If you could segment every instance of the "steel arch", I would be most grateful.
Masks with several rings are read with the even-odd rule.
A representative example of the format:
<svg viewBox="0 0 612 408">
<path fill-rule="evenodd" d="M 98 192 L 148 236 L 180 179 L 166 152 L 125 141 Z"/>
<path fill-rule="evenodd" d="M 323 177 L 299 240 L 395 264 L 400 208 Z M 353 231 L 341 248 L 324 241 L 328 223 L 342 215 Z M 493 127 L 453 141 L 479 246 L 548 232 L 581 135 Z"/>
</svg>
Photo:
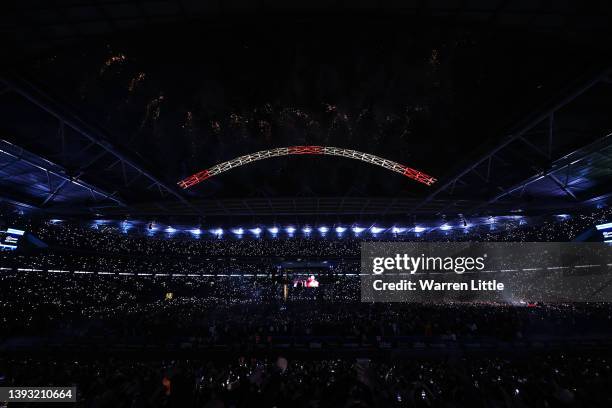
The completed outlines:
<svg viewBox="0 0 612 408">
<path fill-rule="evenodd" d="M 208 169 L 201 171 L 182 180 L 177 183 L 181 188 L 186 189 L 214 176 L 237 167 L 253 162 L 270 158 L 291 155 L 322 155 L 339 156 L 358 160 L 382 167 L 405 176 L 421 183 L 429 186 L 436 182 L 435 178 L 417 170 L 398 163 L 375 155 L 354 150 L 334 147 L 320 146 L 292 146 L 260 151 L 242 156 L 236 158 L 216 165 Z"/>
</svg>

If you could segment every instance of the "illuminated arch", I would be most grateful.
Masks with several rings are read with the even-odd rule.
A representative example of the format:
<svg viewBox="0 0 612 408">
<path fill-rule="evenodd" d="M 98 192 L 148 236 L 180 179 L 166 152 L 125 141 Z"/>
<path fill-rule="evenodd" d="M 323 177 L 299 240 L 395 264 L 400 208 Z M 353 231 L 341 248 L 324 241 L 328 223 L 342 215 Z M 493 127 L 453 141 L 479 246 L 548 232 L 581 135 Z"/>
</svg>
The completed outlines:
<svg viewBox="0 0 612 408">
<path fill-rule="evenodd" d="M 256 161 L 275 157 L 291 155 L 324 155 L 339 156 L 358 160 L 382 167 L 400 174 L 429 186 L 436 182 L 436 179 L 424 173 L 393 161 L 370 154 L 354 150 L 334 147 L 318 146 L 292 146 L 260 151 L 242 156 L 236 158 L 216 165 L 208 169 L 199 172 L 177 183 L 181 188 L 186 189 L 214 176 L 237 167 Z"/>
</svg>

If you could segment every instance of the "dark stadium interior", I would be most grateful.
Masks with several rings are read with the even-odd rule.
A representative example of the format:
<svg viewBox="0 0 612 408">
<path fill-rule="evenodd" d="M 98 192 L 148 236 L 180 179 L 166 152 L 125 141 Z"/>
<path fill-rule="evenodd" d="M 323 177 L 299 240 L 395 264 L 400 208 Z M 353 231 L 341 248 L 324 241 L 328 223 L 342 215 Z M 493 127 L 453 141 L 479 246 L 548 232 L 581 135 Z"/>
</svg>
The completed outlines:
<svg viewBox="0 0 612 408">
<path fill-rule="evenodd" d="M 24 0 L 0 3 L 0 407 L 35 406 L 40 402 L 3 402 L 3 387 L 76 387 L 74 402 L 51 406 L 142 408 L 341 407 L 612 407 L 612 206 L 612 6 L 605 1 L 455 0 L 372 1 Z M 521 245 L 537 252 L 539 244 L 573 245 L 603 254 L 601 264 L 561 255 L 559 264 L 544 264 L 558 249 L 519 259 L 526 276 L 541 269 L 577 283 L 572 295 L 550 302 L 514 296 L 501 301 L 371 302 L 364 298 L 365 247 L 385 243 L 419 245 Z M 511 265 L 484 271 L 499 281 L 510 275 L 519 255 L 503 258 Z M 541 290 L 549 296 L 554 285 L 547 281 Z"/>
</svg>

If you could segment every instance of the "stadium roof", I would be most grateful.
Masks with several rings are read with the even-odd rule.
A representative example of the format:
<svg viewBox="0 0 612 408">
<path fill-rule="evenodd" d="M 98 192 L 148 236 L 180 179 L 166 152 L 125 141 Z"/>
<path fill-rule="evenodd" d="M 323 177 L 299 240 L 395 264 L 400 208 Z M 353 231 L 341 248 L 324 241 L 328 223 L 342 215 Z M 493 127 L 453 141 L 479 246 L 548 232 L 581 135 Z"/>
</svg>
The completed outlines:
<svg viewBox="0 0 612 408">
<path fill-rule="evenodd" d="M 23 1 L 3 15 L 5 64 L 0 75 L 0 107 L 3 113 L 0 140 L 0 197 L 9 204 L 53 214 L 153 218 L 176 216 L 245 219 L 289 217 L 339 217 L 396 219 L 400 217 L 463 214 L 545 213 L 604 204 L 610 201 L 612 170 L 612 121 L 607 110 L 612 95 L 608 45 L 611 31 L 604 2 L 591 7 L 567 2 L 544 6 L 537 2 L 364 2 L 327 8 L 325 4 L 261 2 L 254 11 L 248 2 L 229 2 L 222 7 L 191 1 L 81 1 L 49 2 Z M 421 170 L 439 179 L 429 187 L 360 162 L 320 157 L 275 158 L 239 167 L 184 191 L 175 184 L 186 176 L 238 156 L 265 149 L 306 144 L 343 147 L 377 155 Z"/>
</svg>

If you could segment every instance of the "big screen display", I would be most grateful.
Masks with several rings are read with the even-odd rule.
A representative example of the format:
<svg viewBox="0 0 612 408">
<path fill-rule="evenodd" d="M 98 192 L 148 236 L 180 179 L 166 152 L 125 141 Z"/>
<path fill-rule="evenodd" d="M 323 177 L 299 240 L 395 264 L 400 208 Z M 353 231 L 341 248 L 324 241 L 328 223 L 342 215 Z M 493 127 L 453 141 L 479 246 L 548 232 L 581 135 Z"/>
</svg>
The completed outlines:
<svg viewBox="0 0 612 408">
<path fill-rule="evenodd" d="M 303 279 L 301 278 L 294 279 L 293 283 L 293 287 L 315 288 L 319 287 L 319 283 L 313 274 L 308 277 Z"/>
</svg>

